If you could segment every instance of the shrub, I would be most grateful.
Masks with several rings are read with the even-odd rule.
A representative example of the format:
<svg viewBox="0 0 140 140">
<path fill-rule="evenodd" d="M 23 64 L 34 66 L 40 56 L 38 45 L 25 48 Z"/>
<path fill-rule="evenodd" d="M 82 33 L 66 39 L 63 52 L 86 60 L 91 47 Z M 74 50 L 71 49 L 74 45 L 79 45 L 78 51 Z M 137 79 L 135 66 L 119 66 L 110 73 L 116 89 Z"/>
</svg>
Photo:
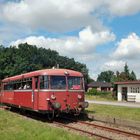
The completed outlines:
<svg viewBox="0 0 140 140">
<path fill-rule="evenodd" d="M 99 96 L 111 94 L 111 92 L 105 91 L 96 91 L 98 90 L 94 88 L 90 90 L 87 92 L 87 95 L 99 95 Z"/>
<path fill-rule="evenodd" d="M 89 95 L 97 95 L 97 90 L 93 88 L 94 89 L 90 89 L 87 93 Z"/>
</svg>

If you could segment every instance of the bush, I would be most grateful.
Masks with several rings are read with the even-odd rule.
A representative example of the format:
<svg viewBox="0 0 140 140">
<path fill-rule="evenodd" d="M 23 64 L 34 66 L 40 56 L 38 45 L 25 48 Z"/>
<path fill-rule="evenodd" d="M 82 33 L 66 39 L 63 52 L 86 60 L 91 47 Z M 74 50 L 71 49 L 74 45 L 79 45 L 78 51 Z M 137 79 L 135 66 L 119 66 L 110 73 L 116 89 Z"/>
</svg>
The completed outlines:
<svg viewBox="0 0 140 140">
<path fill-rule="evenodd" d="M 93 89 L 95 88 L 92 89 L 87 92 L 87 95 L 96 95 L 101 96 L 104 95 L 102 96 L 106 95 L 111 94 L 111 92 L 103 91 L 97 91 L 97 89 Z"/>
<path fill-rule="evenodd" d="M 93 88 L 93 89 L 90 90 L 86 93 L 89 95 L 97 95 L 97 90 Z"/>
</svg>

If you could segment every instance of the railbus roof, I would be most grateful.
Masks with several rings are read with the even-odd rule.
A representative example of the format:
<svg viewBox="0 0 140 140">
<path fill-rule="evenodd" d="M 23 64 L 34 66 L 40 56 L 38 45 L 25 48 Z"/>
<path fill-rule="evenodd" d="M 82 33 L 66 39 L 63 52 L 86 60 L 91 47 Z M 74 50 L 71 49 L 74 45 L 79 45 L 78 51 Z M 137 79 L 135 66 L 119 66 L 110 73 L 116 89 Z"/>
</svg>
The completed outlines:
<svg viewBox="0 0 140 140">
<path fill-rule="evenodd" d="M 40 70 L 26 73 L 19 75 L 14 76 L 3 79 L 2 82 L 5 82 L 12 81 L 24 78 L 28 78 L 41 75 L 67 75 L 68 74 L 70 76 L 77 76 L 82 77 L 83 75 L 83 74 L 77 71 L 72 70 L 68 69 L 42 69 L 44 70 Z"/>
</svg>

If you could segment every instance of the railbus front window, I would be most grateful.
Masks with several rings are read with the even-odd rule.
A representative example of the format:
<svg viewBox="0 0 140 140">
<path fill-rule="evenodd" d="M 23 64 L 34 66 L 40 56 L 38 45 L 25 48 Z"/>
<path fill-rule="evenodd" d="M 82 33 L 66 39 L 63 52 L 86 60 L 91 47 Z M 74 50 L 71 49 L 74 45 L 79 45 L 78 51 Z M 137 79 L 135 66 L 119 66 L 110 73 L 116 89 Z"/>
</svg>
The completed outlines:
<svg viewBox="0 0 140 140">
<path fill-rule="evenodd" d="M 51 89 L 66 89 L 66 77 L 64 76 L 51 76 L 50 79 Z"/>
<path fill-rule="evenodd" d="M 68 78 L 68 89 L 73 90 L 82 90 L 83 88 L 83 81 L 82 77 L 78 77 L 70 76 Z"/>
</svg>

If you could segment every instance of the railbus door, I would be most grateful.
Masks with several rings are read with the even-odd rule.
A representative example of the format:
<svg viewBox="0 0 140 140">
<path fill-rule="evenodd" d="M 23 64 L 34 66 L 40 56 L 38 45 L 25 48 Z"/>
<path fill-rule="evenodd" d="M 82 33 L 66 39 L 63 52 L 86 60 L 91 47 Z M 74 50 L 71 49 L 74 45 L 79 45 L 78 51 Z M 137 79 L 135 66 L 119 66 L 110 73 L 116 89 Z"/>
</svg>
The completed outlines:
<svg viewBox="0 0 140 140">
<path fill-rule="evenodd" d="M 33 77 L 33 86 L 32 90 L 33 88 L 32 95 L 33 109 L 36 110 L 38 110 L 38 104 L 39 90 L 39 77 L 37 76 L 38 77 Z"/>
</svg>

